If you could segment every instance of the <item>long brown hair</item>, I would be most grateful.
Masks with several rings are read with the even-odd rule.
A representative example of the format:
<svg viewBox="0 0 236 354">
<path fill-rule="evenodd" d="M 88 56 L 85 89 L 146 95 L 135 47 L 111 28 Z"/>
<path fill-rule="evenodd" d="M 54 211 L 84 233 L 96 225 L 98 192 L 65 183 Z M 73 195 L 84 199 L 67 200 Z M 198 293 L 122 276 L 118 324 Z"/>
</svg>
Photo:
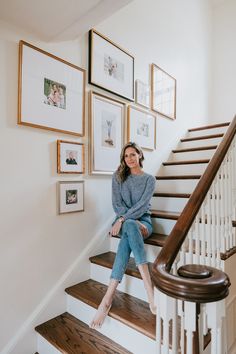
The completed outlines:
<svg viewBox="0 0 236 354">
<path fill-rule="evenodd" d="M 140 156 L 139 160 L 139 164 L 141 168 L 143 167 L 143 163 L 144 157 L 142 149 L 134 142 L 127 142 L 122 149 L 120 156 L 120 164 L 116 172 L 117 177 L 119 181 L 124 182 L 130 174 L 130 168 L 126 165 L 125 160 L 125 153 L 126 149 L 130 147 L 135 149 L 136 151 Z"/>
</svg>

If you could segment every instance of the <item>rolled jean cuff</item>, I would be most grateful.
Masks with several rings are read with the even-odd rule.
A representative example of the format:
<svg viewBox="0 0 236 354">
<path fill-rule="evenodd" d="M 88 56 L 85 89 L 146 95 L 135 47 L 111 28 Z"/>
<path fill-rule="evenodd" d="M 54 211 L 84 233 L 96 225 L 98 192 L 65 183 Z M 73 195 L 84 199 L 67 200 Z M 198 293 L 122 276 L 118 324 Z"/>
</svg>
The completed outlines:
<svg viewBox="0 0 236 354">
<path fill-rule="evenodd" d="M 141 262 L 135 265 L 137 266 L 137 267 L 141 265 L 148 264 L 150 262 L 146 261 L 142 261 L 144 262 Z"/>
<path fill-rule="evenodd" d="M 111 275 L 110 280 L 114 280 L 119 282 L 120 283 L 121 283 L 122 279 L 118 279 L 113 276 L 112 277 Z"/>
</svg>

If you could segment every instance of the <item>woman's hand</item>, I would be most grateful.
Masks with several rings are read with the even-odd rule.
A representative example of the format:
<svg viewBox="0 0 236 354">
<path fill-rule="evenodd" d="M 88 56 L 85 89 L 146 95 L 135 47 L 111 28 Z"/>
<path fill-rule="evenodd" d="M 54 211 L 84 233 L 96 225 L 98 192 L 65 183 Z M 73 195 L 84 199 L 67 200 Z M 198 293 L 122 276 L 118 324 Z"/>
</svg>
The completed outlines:
<svg viewBox="0 0 236 354">
<path fill-rule="evenodd" d="M 148 237 L 149 231 L 148 233 L 148 228 L 143 224 L 139 221 L 137 219 L 136 221 L 138 224 L 140 228 L 140 230 L 142 234 L 143 237 Z"/>
<path fill-rule="evenodd" d="M 112 227 L 110 231 L 110 234 L 113 236 L 117 236 L 119 234 L 122 224 L 119 220 L 117 220 Z"/>
</svg>

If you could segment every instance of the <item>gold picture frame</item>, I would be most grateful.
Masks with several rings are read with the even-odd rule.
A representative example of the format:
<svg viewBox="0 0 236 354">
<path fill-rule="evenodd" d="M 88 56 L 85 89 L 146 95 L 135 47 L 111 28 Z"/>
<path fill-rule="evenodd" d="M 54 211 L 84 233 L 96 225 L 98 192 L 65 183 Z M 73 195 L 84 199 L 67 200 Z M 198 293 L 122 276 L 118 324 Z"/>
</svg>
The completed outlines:
<svg viewBox="0 0 236 354">
<path fill-rule="evenodd" d="M 84 136 L 85 132 L 85 70 L 37 47 L 22 40 L 19 43 L 19 63 L 18 86 L 18 124 L 38 128 L 70 134 L 78 136 Z"/>
<path fill-rule="evenodd" d="M 83 143 L 67 141 L 65 140 L 57 140 L 57 173 L 60 174 L 84 174 L 85 172 L 84 145 Z"/>
<path fill-rule="evenodd" d="M 168 118 L 172 119 L 176 119 L 176 79 L 155 64 L 151 64 L 151 109 L 156 112 Z"/>
<path fill-rule="evenodd" d="M 80 212 L 84 211 L 84 181 L 59 181 L 58 184 L 58 213 L 61 214 L 66 214 L 76 212 Z"/>
</svg>

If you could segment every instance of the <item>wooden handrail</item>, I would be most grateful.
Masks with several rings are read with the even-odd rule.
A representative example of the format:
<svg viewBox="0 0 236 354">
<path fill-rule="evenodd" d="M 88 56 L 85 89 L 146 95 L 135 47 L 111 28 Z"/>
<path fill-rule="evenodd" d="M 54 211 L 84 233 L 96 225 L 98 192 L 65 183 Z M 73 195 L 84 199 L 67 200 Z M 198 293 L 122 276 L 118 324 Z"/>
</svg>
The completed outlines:
<svg viewBox="0 0 236 354">
<path fill-rule="evenodd" d="M 192 302 L 203 303 L 217 301 L 225 298 L 228 294 L 228 290 L 230 283 L 228 276 L 223 272 L 215 268 L 204 266 L 195 266 L 195 276 L 191 277 L 185 277 L 183 271 L 177 276 L 170 273 L 171 268 L 194 220 L 216 175 L 235 135 L 236 131 L 236 116 L 235 116 L 224 136 L 215 153 L 209 163 L 204 173 L 200 179 L 195 189 L 167 239 L 164 246 L 155 261 L 152 270 L 152 278 L 155 285 L 160 291 L 172 297 Z M 201 275 L 207 271 L 209 272 L 207 278 Z"/>
</svg>

